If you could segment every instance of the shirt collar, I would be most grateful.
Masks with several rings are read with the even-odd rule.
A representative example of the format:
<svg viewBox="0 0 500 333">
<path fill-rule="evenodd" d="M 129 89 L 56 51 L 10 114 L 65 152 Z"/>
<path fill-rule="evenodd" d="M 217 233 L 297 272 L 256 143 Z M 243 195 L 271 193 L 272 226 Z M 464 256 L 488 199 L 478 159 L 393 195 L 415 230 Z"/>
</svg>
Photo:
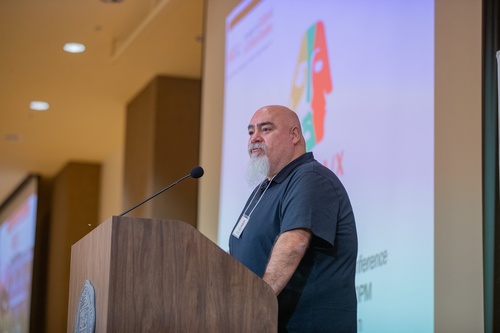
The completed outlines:
<svg viewBox="0 0 500 333">
<path fill-rule="evenodd" d="M 314 160 L 314 157 L 312 152 L 307 152 L 305 153 L 289 163 L 281 170 L 279 171 L 273 179 L 274 182 L 280 183 L 285 180 L 292 171 L 298 166 L 310 161 Z"/>
</svg>

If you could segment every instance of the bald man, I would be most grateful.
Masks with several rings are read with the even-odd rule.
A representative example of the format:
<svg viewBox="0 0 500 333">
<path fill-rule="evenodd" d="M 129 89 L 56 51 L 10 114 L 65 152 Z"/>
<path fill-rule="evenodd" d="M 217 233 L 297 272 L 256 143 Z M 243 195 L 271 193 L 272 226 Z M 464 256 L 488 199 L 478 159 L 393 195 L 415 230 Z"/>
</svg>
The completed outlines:
<svg viewBox="0 0 500 333">
<path fill-rule="evenodd" d="M 294 111 L 280 105 L 269 105 L 261 108 L 255 112 L 248 126 L 249 141 L 248 150 L 250 157 L 248 168 L 249 179 L 262 181 L 251 194 L 231 234 L 229 242 L 231 254 L 270 285 L 278 297 L 279 311 L 278 326 L 280 332 L 357 332 L 357 304 L 354 281 L 357 250 L 357 236 L 354 216 L 346 190 L 334 173 L 316 161 L 311 152 L 307 153 L 299 119 Z"/>
</svg>

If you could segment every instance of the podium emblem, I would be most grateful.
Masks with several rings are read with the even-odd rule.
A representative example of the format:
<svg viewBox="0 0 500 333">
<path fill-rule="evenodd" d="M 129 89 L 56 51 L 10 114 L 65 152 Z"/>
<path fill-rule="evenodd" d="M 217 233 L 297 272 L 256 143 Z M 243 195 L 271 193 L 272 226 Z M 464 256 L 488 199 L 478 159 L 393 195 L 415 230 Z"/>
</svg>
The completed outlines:
<svg viewBox="0 0 500 333">
<path fill-rule="evenodd" d="M 74 333 L 95 333 L 95 324 L 96 320 L 95 311 L 95 292 L 93 287 L 89 280 L 86 280 L 79 297 Z"/>
</svg>

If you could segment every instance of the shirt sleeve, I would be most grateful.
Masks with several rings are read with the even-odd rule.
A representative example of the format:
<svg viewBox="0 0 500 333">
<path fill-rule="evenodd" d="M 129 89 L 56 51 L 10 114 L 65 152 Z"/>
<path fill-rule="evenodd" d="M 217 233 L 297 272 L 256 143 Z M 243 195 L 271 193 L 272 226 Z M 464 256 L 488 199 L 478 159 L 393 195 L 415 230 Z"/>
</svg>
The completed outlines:
<svg viewBox="0 0 500 333">
<path fill-rule="evenodd" d="M 339 200 L 334 185 L 328 178 L 312 170 L 292 176 L 292 178 L 287 189 L 284 194 L 281 210 L 281 221 L 280 232 L 282 233 L 293 229 L 304 228 L 311 230 L 313 235 L 322 239 L 333 247 L 338 219 L 339 205 Z"/>
</svg>

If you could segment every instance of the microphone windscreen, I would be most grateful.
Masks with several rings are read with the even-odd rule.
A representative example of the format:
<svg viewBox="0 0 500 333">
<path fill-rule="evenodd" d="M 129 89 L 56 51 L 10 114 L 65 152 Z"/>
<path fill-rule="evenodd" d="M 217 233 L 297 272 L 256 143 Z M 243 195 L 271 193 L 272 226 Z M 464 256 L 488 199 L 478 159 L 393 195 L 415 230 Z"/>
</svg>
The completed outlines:
<svg viewBox="0 0 500 333">
<path fill-rule="evenodd" d="M 190 176 L 193 178 L 199 178 L 203 176 L 204 172 L 203 168 L 200 166 L 195 166 L 190 172 Z"/>
</svg>

